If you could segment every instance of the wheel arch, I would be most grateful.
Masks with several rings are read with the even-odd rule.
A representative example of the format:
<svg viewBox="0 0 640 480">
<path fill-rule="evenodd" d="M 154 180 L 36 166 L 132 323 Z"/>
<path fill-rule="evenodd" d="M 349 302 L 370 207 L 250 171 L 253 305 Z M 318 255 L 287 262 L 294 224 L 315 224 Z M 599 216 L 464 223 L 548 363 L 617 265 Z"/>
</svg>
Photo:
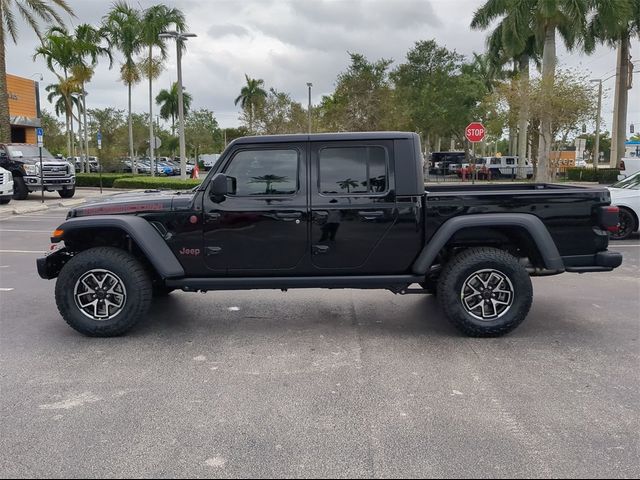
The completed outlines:
<svg viewBox="0 0 640 480">
<path fill-rule="evenodd" d="M 112 244 L 118 240 L 131 240 L 137 249 L 139 255 L 154 269 L 156 274 L 162 279 L 183 277 L 185 275 L 183 267 L 160 234 L 151 224 L 141 217 L 118 215 L 107 215 L 103 216 L 71 218 L 57 228 L 63 232 L 59 237 L 53 237 L 52 241 L 57 242 L 63 239 L 67 251 L 82 251 L 87 246 L 99 246 Z M 125 249 L 128 245 L 118 245 Z M 86 239 L 94 239 L 87 243 Z"/>
<path fill-rule="evenodd" d="M 455 217 L 445 222 L 435 233 L 425 246 L 414 262 L 412 269 L 414 274 L 426 274 L 441 252 L 467 232 L 481 231 L 493 233 L 490 235 L 481 237 L 483 241 L 468 244 L 475 246 L 490 245 L 501 235 L 516 241 L 515 245 L 523 248 L 546 269 L 560 272 L 564 271 L 564 264 L 554 241 L 543 222 L 536 216 L 529 214 L 506 214 L 497 214 L 466 215 Z M 515 231 L 516 236 L 512 237 Z"/>
</svg>

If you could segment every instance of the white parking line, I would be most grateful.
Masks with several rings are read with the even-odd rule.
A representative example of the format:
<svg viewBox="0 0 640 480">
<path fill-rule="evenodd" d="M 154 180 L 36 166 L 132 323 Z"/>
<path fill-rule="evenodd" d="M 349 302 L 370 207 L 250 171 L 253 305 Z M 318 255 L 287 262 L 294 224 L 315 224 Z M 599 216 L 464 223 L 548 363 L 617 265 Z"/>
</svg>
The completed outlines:
<svg viewBox="0 0 640 480">
<path fill-rule="evenodd" d="M 0 229 L 0 233 L 3 232 L 7 232 L 36 233 L 51 233 L 51 230 L 34 230 L 14 229 Z"/>
<path fill-rule="evenodd" d="M 636 245 L 630 245 L 626 244 L 628 245 L 610 245 L 611 249 L 614 250 L 617 248 L 625 248 L 640 247 L 640 244 Z"/>
<path fill-rule="evenodd" d="M 15 254 L 43 254 L 46 252 L 44 251 L 37 251 L 17 250 L 0 250 L 0 254 L 4 253 Z"/>
<path fill-rule="evenodd" d="M 0 288 L 1 293 L 2 292 L 6 292 L 14 290 L 14 288 Z"/>
</svg>

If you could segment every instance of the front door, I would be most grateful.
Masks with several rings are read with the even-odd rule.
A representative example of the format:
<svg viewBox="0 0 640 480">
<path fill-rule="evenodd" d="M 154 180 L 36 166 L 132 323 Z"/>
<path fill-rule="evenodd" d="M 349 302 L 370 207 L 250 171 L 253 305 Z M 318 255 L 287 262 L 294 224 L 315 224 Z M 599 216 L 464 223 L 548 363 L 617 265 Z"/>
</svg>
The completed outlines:
<svg viewBox="0 0 640 480">
<path fill-rule="evenodd" d="M 307 142 L 272 145 L 266 144 L 239 145 L 237 149 L 231 152 L 221 172 L 235 179 L 236 191 L 217 203 L 207 192 L 203 199 L 205 257 L 208 269 L 233 276 L 268 275 L 272 272 L 281 275 L 291 274 L 308 254 L 308 214 L 306 170 L 307 158 Z"/>
<path fill-rule="evenodd" d="M 382 264 L 376 249 L 398 217 L 392 185 L 392 174 L 393 142 L 382 140 L 361 142 L 353 141 L 311 142 L 311 204 L 312 212 L 311 235 L 312 262 L 315 267 L 329 273 L 339 273 L 343 271 L 350 273 L 376 273 Z"/>
</svg>

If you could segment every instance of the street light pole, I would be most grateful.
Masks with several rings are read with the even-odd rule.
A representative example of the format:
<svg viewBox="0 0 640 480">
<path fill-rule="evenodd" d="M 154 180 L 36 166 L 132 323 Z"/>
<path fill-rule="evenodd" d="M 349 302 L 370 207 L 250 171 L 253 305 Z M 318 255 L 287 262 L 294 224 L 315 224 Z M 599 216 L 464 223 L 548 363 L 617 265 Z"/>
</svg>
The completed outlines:
<svg viewBox="0 0 640 480">
<path fill-rule="evenodd" d="M 182 50 L 183 42 L 192 37 L 196 37 L 196 35 L 192 33 L 179 33 L 175 31 L 160 33 L 159 38 L 173 38 L 176 40 L 177 52 L 177 66 L 178 88 L 178 106 L 179 128 L 179 145 L 181 172 L 181 179 L 186 181 L 186 150 L 184 130 L 184 106 L 183 93 L 182 72 L 182 68 L 181 64 L 182 60 Z"/>
<path fill-rule="evenodd" d="M 595 140 L 594 151 L 594 167 L 598 167 L 597 166 L 599 162 L 600 148 L 599 144 L 600 142 L 600 125 L 601 111 L 602 89 L 602 79 L 592 80 L 590 81 L 599 83 L 598 90 L 598 101 L 597 105 L 596 128 Z"/>
<path fill-rule="evenodd" d="M 310 135 L 312 128 L 312 116 L 311 95 L 311 89 L 313 85 L 311 82 L 307 82 L 308 90 L 308 132 Z"/>
</svg>

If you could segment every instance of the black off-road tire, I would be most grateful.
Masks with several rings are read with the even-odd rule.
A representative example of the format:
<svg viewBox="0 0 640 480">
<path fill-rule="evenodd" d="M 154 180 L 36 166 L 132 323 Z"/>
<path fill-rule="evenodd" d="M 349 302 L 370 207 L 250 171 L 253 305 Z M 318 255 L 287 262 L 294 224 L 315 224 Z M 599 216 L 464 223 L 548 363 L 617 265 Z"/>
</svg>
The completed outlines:
<svg viewBox="0 0 640 480">
<path fill-rule="evenodd" d="M 452 259 L 444 268 L 440 276 L 438 286 L 438 300 L 449 321 L 468 336 L 477 337 L 498 337 L 510 332 L 524 321 L 532 305 L 533 291 L 530 277 L 526 270 L 515 257 L 504 251 L 495 248 L 485 247 L 467 249 Z M 476 272 L 496 271 L 504 276 L 511 283 L 512 295 L 512 301 L 508 309 L 498 317 L 481 319 L 469 313 L 463 302 L 463 286 Z"/>
<path fill-rule="evenodd" d="M 14 190 L 13 199 L 18 200 L 26 200 L 28 196 L 29 191 L 26 185 L 23 177 L 19 176 L 13 176 L 14 186 Z"/>
<path fill-rule="evenodd" d="M 74 197 L 75 191 L 75 187 L 74 187 L 70 189 L 66 189 L 58 190 L 58 193 L 61 198 L 65 198 L 65 199 Z"/>
<path fill-rule="evenodd" d="M 122 335 L 136 325 L 144 316 L 150 307 L 152 296 L 152 284 L 148 273 L 140 262 L 128 252 L 114 247 L 95 247 L 81 252 L 73 257 L 62 269 L 56 282 L 55 295 L 58 310 L 67 323 L 77 331 L 85 335 L 95 337 L 112 337 Z M 120 311 L 110 319 L 98 320 L 87 316 L 80 308 L 75 298 L 75 291 L 76 285 L 82 276 L 93 270 L 105 270 L 117 276 L 122 282 L 126 290 L 125 299 Z"/>
</svg>

